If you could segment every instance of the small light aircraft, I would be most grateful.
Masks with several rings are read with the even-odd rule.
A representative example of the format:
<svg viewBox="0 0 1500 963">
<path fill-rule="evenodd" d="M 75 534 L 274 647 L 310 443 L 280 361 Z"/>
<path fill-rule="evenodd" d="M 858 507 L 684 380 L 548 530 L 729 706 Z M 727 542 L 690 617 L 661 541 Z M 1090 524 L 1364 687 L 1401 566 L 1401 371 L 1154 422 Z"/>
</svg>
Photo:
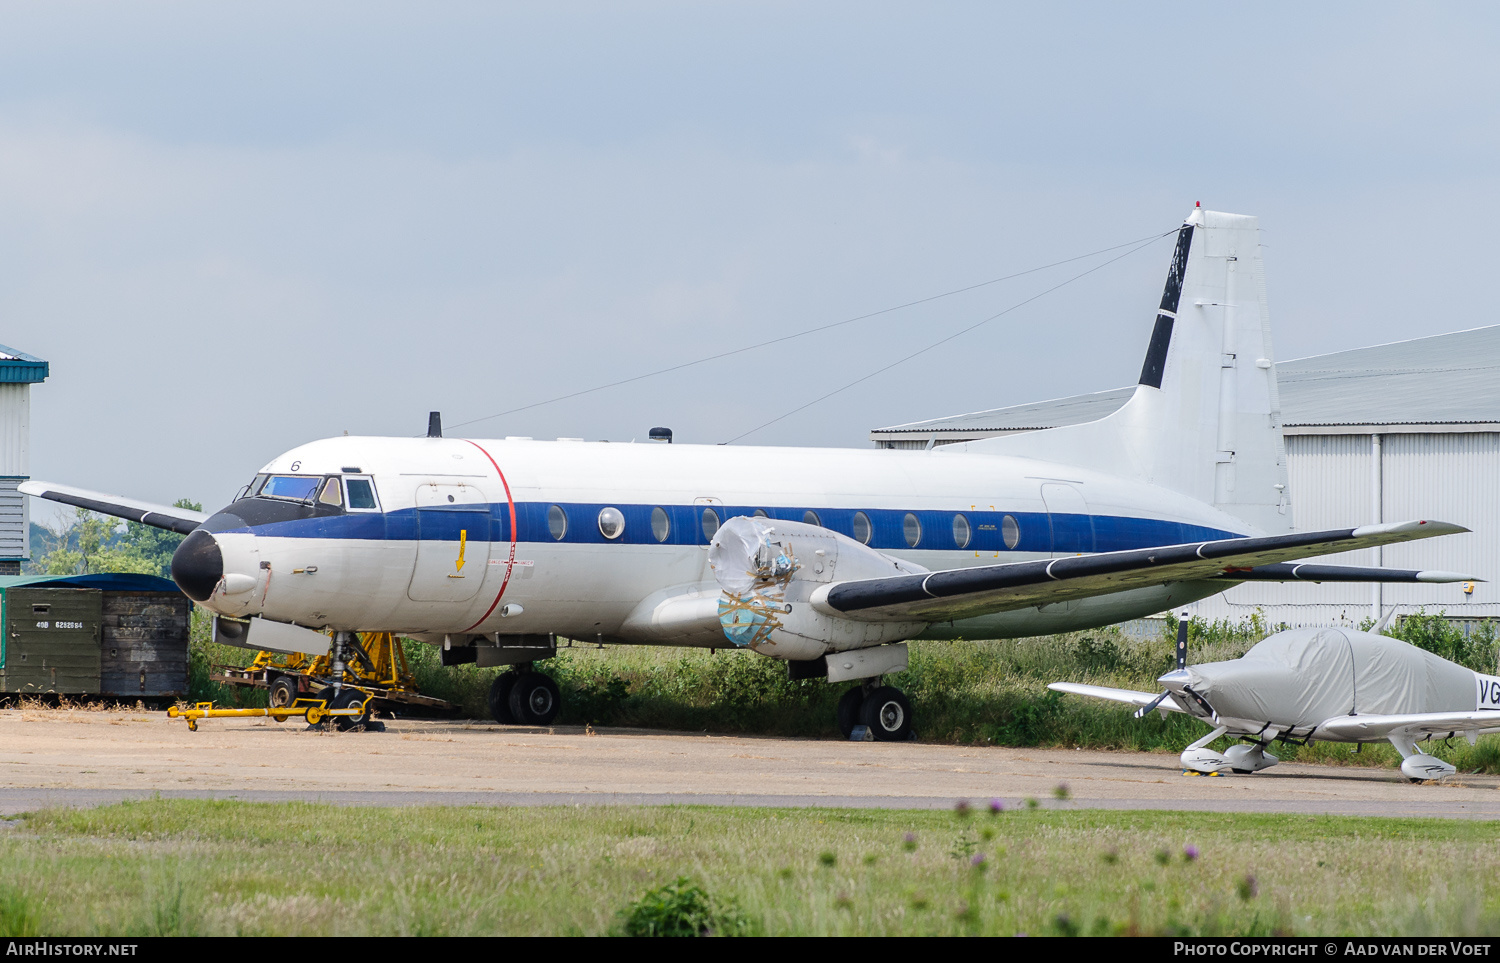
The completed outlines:
<svg viewBox="0 0 1500 963">
<path fill-rule="evenodd" d="M 1464 735 L 1472 745 L 1483 732 L 1500 731 L 1500 678 L 1478 673 L 1404 642 L 1380 634 L 1340 628 L 1300 628 L 1277 633 L 1260 642 L 1239 659 L 1189 666 L 1186 662 L 1187 613 L 1179 623 L 1176 669 L 1158 678 L 1166 690 L 1160 694 L 1065 682 L 1052 683 L 1051 690 L 1137 705 L 1137 719 L 1152 711 L 1187 713 L 1213 727 L 1209 734 L 1185 748 L 1180 758 L 1185 771 L 1200 773 L 1255 773 L 1279 762 L 1265 750 L 1273 740 L 1302 744 L 1315 740 L 1354 743 L 1389 741 L 1403 757 L 1401 772 L 1415 783 L 1451 776 L 1456 767 L 1418 748 L 1418 742 Z M 1243 740 L 1221 754 L 1206 747 L 1225 734 Z"/>
<path fill-rule="evenodd" d="M 1248 578 L 1376 581 L 1455 581 L 1466 575 L 1285 563 L 1312 556 L 1464 531 L 1456 525 L 1424 520 L 1293 533 L 1256 218 L 1195 210 L 1179 230 L 1139 383 L 1128 404 L 1102 421 L 919 451 L 744 447 L 444 438 L 435 416 L 426 438 L 337 437 L 297 447 L 266 464 L 232 503 L 211 516 L 40 481 L 24 482 L 22 492 L 187 534 L 172 562 L 172 576 L 188 596 L 217 614 L 217 637 L 253 648 L 328 649 L 331 631 L 335 686 L 347 659 L 360 657 L 357 631 L 390 631 L 442 646 L 444 663 L 515 667 L 495 679 L 490 706 L 499 721 L 547 724 L 560 708 L 557 686 L 535 663 L 555 654 L 558 637 L 598 642 L 748 649 L 786 662 L 793 677 L 855 683 L 838 704 L 842 732 L 864 723 L 878 740 L 908 739 L 912 707 L 883 677 L 907 667 L 907 639 L 1020 637 L 1110 624 L 1206 597 Z M 994 364 L 964 361 L 960 377 L 996 377 Z"/>
</svg>

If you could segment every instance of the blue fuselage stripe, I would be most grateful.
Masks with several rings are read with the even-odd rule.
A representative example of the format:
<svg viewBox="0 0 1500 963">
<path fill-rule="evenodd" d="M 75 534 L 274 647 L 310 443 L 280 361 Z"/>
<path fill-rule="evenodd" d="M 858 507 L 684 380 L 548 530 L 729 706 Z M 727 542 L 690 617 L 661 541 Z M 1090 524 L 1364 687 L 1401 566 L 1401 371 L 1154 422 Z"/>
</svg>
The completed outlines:
<svg viewBox="0 0 1500 963">
<path fill-rule="evenodd" d="M 802 522 L 807 511 L 815 511 L 823 526 L 853 538 L 855 512 L 862 511 L 871 523 L 870 547 L 885 551 L 920 550 L 994 552 L 1105 552 L 1240 537 L 1240 533 L 1169 520 L 1121 516 L 990 511 L 961 513 L 969 523 L 969 544 L 957 544 L 954 512 L 817 507 L 764 509 L 771 519 Z M 470 541 L 511 542 L 507 503 L 396 510 L 388 513 L 354 513 L 218 529 L 276 537 L 319 539 L 409 541 L 457 541 L 462 531 Z M 659 505 L 669 518 L 667 538 L 658 540 L 652 529 L 652 512 L 659 506 L 556 503 L 568 518 L 562 539 L 553 538 L 548 519 L 551 503 L 515 503 L 518 542 L 586 544 L 706 545 L 702 505 Z M 605 507 L 617 508 L 625 517 L 624 532 L 615 539 L 606 539 L 598 528 L 598 513 Z M 734 516 L 755 514 L 756 506 L 711 506 L 721 523 Z M 1020 530 L 1015 546 L 1004 545 L 1002 520 L 1011 515 Z M 914 547 L 906 541 L 906 515 L 915 515 L 921 527 L 921 538 Z"/>
</svg>

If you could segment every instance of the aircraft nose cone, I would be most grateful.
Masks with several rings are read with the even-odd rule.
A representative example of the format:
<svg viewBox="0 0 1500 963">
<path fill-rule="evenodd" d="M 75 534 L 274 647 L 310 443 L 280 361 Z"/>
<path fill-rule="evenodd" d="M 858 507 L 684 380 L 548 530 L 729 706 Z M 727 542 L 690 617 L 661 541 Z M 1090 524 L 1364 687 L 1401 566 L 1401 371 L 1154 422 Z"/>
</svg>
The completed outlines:
<svg viewBox="0 0 1500 963">
<path fill-rule="evenodd" d="M 218 543 L 210 533 L 200 528 L 188 535 L 174 553 L 171 565 L 172 578 L 187 596 L 195 601 L 203 602 L 208 599 L 223 576 L 223 557 Z"/>
</svg>

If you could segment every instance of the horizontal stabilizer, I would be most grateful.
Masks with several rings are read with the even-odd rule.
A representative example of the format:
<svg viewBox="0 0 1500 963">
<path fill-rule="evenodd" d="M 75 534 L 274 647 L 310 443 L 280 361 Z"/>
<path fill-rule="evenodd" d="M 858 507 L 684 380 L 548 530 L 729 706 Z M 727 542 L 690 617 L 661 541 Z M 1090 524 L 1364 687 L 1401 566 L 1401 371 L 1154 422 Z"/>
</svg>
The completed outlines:
<svg viewBox="0 0 1500 963">
<path fill-rule="evenodd" d="M 186 509 L 159 505 L 111 494 L 101 493 L 79 488 L 32 480 L 28 480 L 18 486 L 19 491 L 25 494 L 183 534 L 189 534 L 208 518 L 207 514 Z"/>
<path fill-rule="evenodd" d="M 1282 563 L 1254 567 L 1247 570 L 1240 570 L 1217 577 L 1227 580 L 1240 581 L 1271 581 L 1428 583 L 1452 583 L 1470 581 L 1485 581 L 1470 575 L 1436 570 L 1405 570 L 1371 567 L 1302 563 Z"/>
<path fill-rule="evenodd" d="M 966 568 L 939 572 L 837 582 L 814 592 L 812 603 L 834 615 L 865 621 L 913 620 L 946 621 L 1177 582 L 1236 577 L 1255 567 L 1308 557 L 1468 531 L 1461 526 L 1443 522 L 1421 520 L 1363 526 L 1351 529 L 1221 540 Z"/>
<path fill-rule="evenodd" d="M 1143 707 L 1150 706 L 1160 698 L 1161 693 L 1151 693 L 1100 686 L 1062 682 L 1048 684 L 1050 690 L 1129 704 Z M 1157 708 L 1167 711 L 1180 712 L 1185 711 L 1171 698 L 1162 701 Z"/>
</svg>

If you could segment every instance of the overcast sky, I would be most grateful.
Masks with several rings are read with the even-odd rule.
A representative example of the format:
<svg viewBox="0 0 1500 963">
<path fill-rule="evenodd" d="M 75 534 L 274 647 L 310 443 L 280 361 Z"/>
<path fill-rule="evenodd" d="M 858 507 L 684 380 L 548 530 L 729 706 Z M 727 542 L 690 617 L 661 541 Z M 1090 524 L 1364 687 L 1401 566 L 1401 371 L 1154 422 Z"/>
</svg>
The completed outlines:
<svg viewBox="0 0 1500 963">
<path fill-rule="evenodd" d="M 420 435 L 433 408 L 451 425 L 1173 230 L 1194 205 L 1261 217 L 1277 355 L 1283 359 L 1495 323 L 1497 17 L 1483 5 L 968 4 L 257 3 L 0 4 L 0 342 L 51 361 L 52 377 L 32 391 L 32 476 L 166 502 L 185 495 L 215 508 L 277 452 L 335 433 Z M 1171 247 L 1163 239 L 737 443 L 864 446 L 871 427 L 1130 384 L 1137 377 Z M 450 434 L 643 439 L 652 425 L 672 426 L 681 442 L 720 443 L 1097 266 L 1127 248 L 704 365 L 451 430 Z"/>
</svg>

